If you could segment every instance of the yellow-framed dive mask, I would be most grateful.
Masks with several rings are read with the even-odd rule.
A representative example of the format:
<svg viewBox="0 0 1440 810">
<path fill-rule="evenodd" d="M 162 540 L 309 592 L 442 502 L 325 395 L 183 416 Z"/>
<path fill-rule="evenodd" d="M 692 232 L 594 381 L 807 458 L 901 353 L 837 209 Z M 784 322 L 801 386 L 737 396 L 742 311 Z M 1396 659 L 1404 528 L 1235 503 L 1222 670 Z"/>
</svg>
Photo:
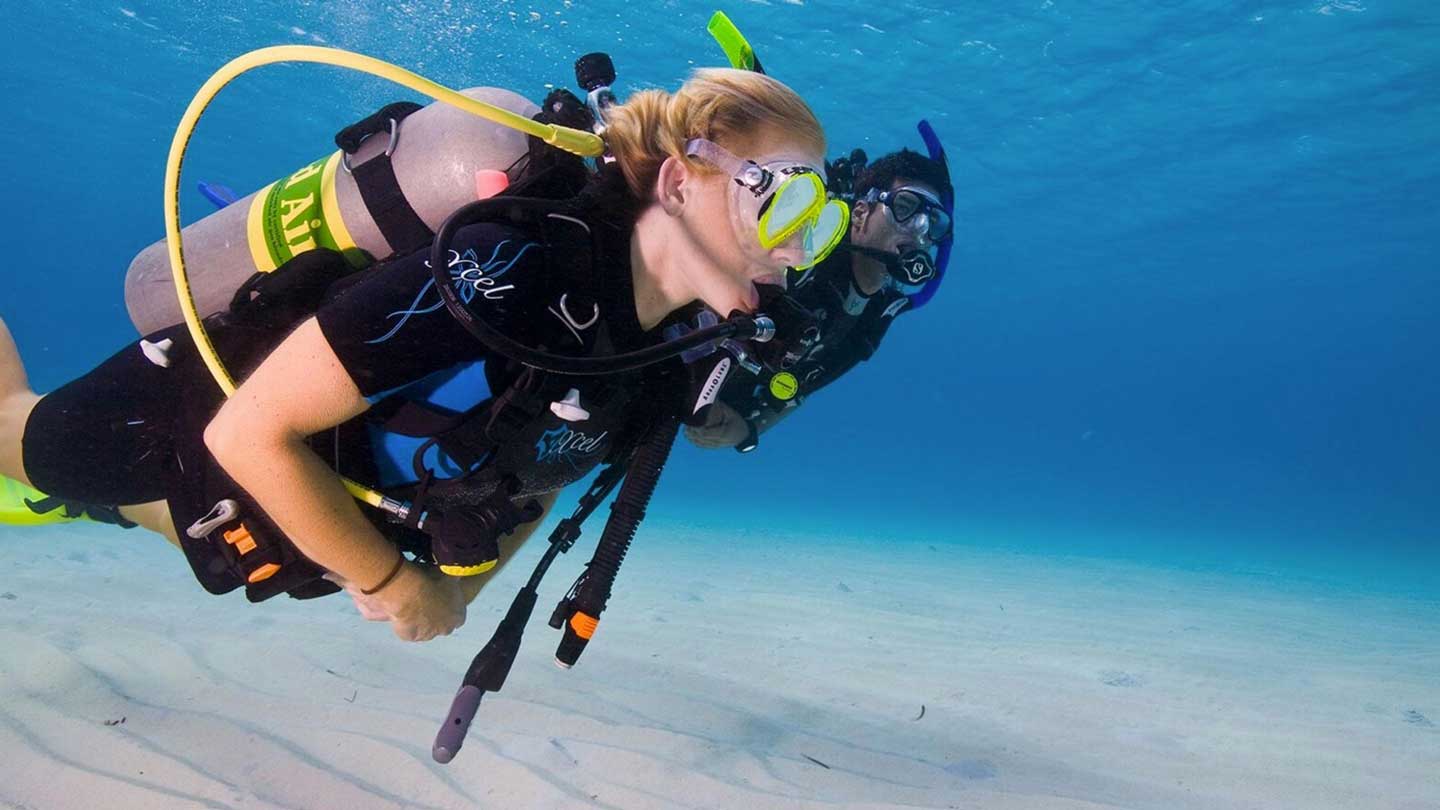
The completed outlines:
<svg viewBox="0 0 1440 810">
<path fill-rule="evenodd" d="M 734 181 L 730 194 L 732 218 L 745 247 L 763 254 L 797 239 L 802 255 L 792 267 L 800 271 L 818 263 L 831 253 L 845 235 L 849 224 L 849 208 L 843 201 L 827 199 L 823 173 L 801 162 L 783 159 L 761 163 L 739 158 L 717 144 L 704 138 L 695 138 L 686 143 L 687 156 L 706 162 L 731 175 Z M 754 234 L 752 243 L 745 234 Z"/>
</svg>

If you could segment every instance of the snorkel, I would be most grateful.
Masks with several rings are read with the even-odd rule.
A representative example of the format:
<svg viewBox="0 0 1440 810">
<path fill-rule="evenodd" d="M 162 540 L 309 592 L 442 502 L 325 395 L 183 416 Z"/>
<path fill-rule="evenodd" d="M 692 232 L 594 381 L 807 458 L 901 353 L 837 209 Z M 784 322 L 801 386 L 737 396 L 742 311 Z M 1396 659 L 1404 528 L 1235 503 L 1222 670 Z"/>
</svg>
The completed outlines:
<svg viewBox="0 0 1440 810">
<path fill-rule="evenodd" d="M 764 75 L 765 72 L 752 46 L 731 20 L 722 11 L 715 11 L 707 25 L 707 30 L 724 51 L 733 68 L 751 71 Z"/>
<path fill-rule="evenodd" d="M 934 296 L 943 280 L 953 245 L 954 237 L 953 232 L 938 244 L 934 265 L 934 275 L 919 292 L 908 296 L 911 309 L 917 309 L 930 301 Z M 951 175 L 943 146 L 933 128 L 927 120 L 922 119 L 917 125 L 917 129 L 926 146 L 930 159 L 938 163 L 947 178 Z M 954 222 L 954 197 L 953 184 L 940 190 L 942 207 Z"/>
</svg>

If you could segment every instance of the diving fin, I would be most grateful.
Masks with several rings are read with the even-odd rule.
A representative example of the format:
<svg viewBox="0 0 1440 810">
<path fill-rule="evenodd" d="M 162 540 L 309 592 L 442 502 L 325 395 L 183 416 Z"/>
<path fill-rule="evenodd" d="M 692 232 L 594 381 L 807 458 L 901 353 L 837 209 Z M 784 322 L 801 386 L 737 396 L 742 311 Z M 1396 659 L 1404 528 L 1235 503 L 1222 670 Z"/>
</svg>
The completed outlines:
<svg viewBox="0 0 1440 810">
<path fill-rule="evenodd" d="M 33 526 L 69 522 L 85 519 L 100 523 L 116 525 L 122 528 L 134 528 L 137 524 L 126 519 L 121 514 L 118 507 L 94 505 L 50 496 L 14 480 L 0 476 L 0 525 Z"/>
<path fill-rule="evenodd" d="M 42 503 L 49 499 L 46 495 L 17 481 L 0 476 L 0 525 L 31 526 L 71 521 L 79 519 L 82 515 L 68 516 L 69 510 L 56 509 L 40 513 L 30 508 L 29 503 Z"/>
</svg>

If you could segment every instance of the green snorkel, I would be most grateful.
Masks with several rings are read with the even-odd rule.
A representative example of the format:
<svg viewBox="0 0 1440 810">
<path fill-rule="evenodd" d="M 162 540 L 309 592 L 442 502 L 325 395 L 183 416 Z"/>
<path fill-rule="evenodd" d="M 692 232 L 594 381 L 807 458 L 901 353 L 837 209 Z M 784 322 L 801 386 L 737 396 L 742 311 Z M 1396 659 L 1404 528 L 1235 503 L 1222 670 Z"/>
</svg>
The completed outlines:
<svg viewBox="0 0 1440 810">
<path fill-rule="evenodd" d="M 752 71 L 761 74 L 765 72 L 752 46 L 730 19 L 721 11 L 715 11 L 707 25 L 707 30 L 725 52 L 733 68 Z"/>
</svg>

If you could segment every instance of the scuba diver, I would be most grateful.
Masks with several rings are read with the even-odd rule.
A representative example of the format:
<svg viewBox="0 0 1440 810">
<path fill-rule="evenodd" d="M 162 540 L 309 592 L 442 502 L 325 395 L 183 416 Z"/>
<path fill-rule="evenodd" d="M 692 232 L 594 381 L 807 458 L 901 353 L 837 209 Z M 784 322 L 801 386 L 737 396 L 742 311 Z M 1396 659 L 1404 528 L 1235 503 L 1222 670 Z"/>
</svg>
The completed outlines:
<svg viewBox="0 0 1440 810">
<path fill-rule="evenodd" d="M 339 251 L 306 249 L 241 288 L 228 308 L 203 319 L 215 349 L 243 380 L 228 400 L 206 373 L 207 349 L 182 325 L 169 326 L 123 348 L 90 372 L 41 397 L 31 390 L 16 345 L 0 321 L 0 473 L 52 496 L 32 509 L 55 508 L 158 532 L 182 549 L 199 581 L 214 594 L 244 587 L 252 602 L 282 593 L 303 599 L 348 589 L 367 618 L 388 620 L 398 638 L 421 642 L 457 629 L 483 577 L 441 573 L 485 574 L 531 529 L 556 492 L 603 464 L 645 455 L 668 419 L 704 414 L 665 333 L 706 337 L 686 326 L 700 305 L 722 318 L 756 313 L 791 267 L 808 267 L 823 259 L 844 235 L 847 208 L 824 197 L 824 133 L 807 104 L 786 86 L 758 73 L 728 69 L 697 70 L 676 93 L 646 89 L 603 109 L 603 168 L 592 176 L 578 159 L 537 170 L 498 197 L 461 208 L 427 245 L 355 271 Z M 420 438 L 395 522 L 361 509 L 341 478 L 371 479 L 379 470 L 374 429 Z M 475 407 L 435 410 L 415 401 L 480 363 L 494 398 Z M 596 619 L 577 612 L 568 625 L 587 639 Z M 625 500 L 631 535 L 644 507 Z M 730 334 L 756 340 L 759 317 Z M 639 355 L 663 362 L 604 363 Z M 585 601 L 577 586 L 565 603 Z"/>
<path fill-rule="evenodd" d="M 734 375 L 726 385 L 703 425 L 686 426 L 686 436 L 697 446 L 710 449 L 732 447 L 746 453 L 758 447 L 759 435 L 795 411 L 804 399 L 874 355 L 896 316 L 928 301 L 939 282 L 952 240 L 952 207 L 953 191 L 944 155 L 927 123 L 920 126 L 935 158 L 905 148 L 869 163 L 861 149 L 828 165 L 831 194 L 852 201 L 850 226 L 845 239 L 828 259 L 810 268 L 790 273 L 792 297 L 815 317 L 818 334 L 806 353 L 788 358 L 785 369 L 778 374 Z"/>
</svg>

